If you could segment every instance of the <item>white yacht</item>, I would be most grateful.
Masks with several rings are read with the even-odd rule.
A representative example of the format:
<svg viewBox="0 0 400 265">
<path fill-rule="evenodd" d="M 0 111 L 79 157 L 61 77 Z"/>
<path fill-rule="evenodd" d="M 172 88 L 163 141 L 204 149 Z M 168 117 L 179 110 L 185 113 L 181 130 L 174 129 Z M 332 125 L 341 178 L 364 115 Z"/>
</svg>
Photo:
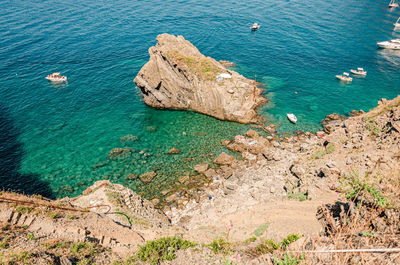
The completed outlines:
<svg viewBox="0 0 400 265">
<path fill-rule="evenodd" d="M 47 79 L 53 82 L 63 82 L 67 81 L 67 77 L 65 76 L 61 76 L 59 72 L 54 72 L 56 73 L 53 73 L 45 77 Z"/>
<path fill-rule="evenodd" d="M 400 39 L 395 39 L 388 41 L 378 42 L 377 45 L 381 48 L 387 49 L 400 50 Z"/>
<path fill-rule="evenodd" d="M 395 28 L 400 27 L 400 17 L 399 17 L 396 22 L 397 23 L 394 23 Z"/>
<path fill-rule="evenodd" d="M 367 74 L 367 73 L 364 69 L 359 67 L 360 68 L 356 68 L 358 69 L 356 70 L 351 69 L 350 72 L 355 75 L 366 76 Z"/>
<path fill-rule="evenodd" d="M 252 31 L 255 31 L 260 28 L 260 25 L 258 23 L 254 23 L 251 28 Z"/>
<path fill-rule="evenodd" d="M 293 113 L 289 113 L 288 112 L 287 117 L 291 122 L 295 124 L 297 122 L 297 118 Z"/>
<path fill-rule="evenodd" d="M 389 4 L 389 8 L 394 8 L 399 7 L 399 4 L 395 1 L 397 0 L 391 0 Z"/>
<path fill-rule="evenodd" d="M 352 77 L 349 76 L 349 73 L 345 72 L 341 75 L 336 75 L 336 78 L 342 81 L 349 82 L 353 81 L 352 80 Z"/>
</svg>

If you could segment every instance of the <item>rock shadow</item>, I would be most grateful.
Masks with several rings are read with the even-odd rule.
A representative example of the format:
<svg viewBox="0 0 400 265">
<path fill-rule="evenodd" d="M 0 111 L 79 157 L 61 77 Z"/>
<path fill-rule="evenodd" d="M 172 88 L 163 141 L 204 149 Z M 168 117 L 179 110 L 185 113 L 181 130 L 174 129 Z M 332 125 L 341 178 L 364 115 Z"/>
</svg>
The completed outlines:
<svg viewBox="0 0 400 265">
<path fill-rule="evenodd" d="M 7 108 L 0 104 L 0 190 L 13 191 L 30 195 L 33 194 L 38 194 L 50 198 L 54 198 L 53 193 L 48 183 L 41 180 L 38 175 L 28 174 L 21 174 L 19 171 L 23 153 L 23 144 L 18 141 L 19 131 L 15 126 L 11 117 L 10 116 Z"/>
</svg>

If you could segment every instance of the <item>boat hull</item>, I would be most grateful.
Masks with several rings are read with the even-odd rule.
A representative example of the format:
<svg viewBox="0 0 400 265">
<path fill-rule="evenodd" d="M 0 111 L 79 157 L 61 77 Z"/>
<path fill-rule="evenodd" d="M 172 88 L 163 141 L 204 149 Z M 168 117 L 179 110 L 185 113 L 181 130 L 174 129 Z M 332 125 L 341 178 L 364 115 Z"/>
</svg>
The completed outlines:
<svg viewBox="0 0 400 265">
<path fill-rule="evenodd" d="M 67 80 L 66 76 L 65 78 L 58 78 L 46 77 L 46 79 L 52 82 L 66 82 Z"/>
<path fill-rule="evenodd" d="M 351 73 L 355 75 L 364 76 L 368 75 L 367 74 L 366 72 L 360 72 L 356 70 L 350 70 Z"/>
<path fill-rule="evenodd" d="M 342 81 L 347 82 L 351 82 L 352 80 L 352 78 L 350 77 L 344 77 L 340 75 L 336 75 L 336 78 Z"/>
<path fill-rule="evenodd" d="M 381 42 L 377 43 L 378 47 L 384 49 L 400 50 L 400 44 L 396 44 L 386 41 L 385 42 Z"/>
<path fill-rule="evenodd" d="M 287 116 L 288 120 L 294 124 L 296 124 L 297 120 L 297 117 L 293 115 L 289 114 L 287 114 Z"/>
</svg>

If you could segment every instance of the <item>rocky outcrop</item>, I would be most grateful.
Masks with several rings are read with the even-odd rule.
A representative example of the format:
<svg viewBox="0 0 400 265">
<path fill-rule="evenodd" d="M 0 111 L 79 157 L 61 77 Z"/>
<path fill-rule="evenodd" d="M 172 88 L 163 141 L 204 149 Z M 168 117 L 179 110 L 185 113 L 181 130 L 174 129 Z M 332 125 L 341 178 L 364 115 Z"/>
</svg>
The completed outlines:
<svg viewBox="0 0 400 265">
<path fill-rule="evenodd" d="M 144 102 L 148 105 L 156 108 L 167 109 L 193 110 L 223 120 L 228 120 L 243 123 L 251 123 L 259 120 L 255 108 L 267 100 L 260 95 L 262 90 L 256 87 L 255 82 L 246 78 L 235 72 L 227 69 L 220 63 L 215 60 L 200 53 L 196 47 L 181 36 L 175 36 L 167 34 L 157 36 L 157 45 L 149 49 L 150 59 L 139 72 L 134 81 L 140 89 L 144 97 Z M 226 78 L 216 78 L 221 74 L 225 74 Z"/>
</svg>

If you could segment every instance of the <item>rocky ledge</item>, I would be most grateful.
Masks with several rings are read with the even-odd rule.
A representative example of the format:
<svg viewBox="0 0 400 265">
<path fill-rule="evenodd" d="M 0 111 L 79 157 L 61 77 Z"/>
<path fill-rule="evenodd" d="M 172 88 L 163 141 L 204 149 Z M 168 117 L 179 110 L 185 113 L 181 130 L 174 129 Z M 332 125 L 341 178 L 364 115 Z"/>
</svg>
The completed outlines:
<svg viewBox="0 0 400 265">
<path fill-rule="evenodd" d="M 227 69 L 219 62 L 200 53 L 197 48 L 182 36 L 175 36 L 167 34 L 157 36 L 157 44 L 149 49 L 150 59 L 142 68 L 134 80 L 144 96 L 144 102 L 149 106 L 162 109 L 169 109 L 192 110 L 220 119 L 244 123 L 252 123 L 257 121 L 259 117 L 254 109 L 267 100 L 261 96 L 262 90 L 257 87 L 255 82 L 246 78 L 234 71 Z"/>
</svg>

